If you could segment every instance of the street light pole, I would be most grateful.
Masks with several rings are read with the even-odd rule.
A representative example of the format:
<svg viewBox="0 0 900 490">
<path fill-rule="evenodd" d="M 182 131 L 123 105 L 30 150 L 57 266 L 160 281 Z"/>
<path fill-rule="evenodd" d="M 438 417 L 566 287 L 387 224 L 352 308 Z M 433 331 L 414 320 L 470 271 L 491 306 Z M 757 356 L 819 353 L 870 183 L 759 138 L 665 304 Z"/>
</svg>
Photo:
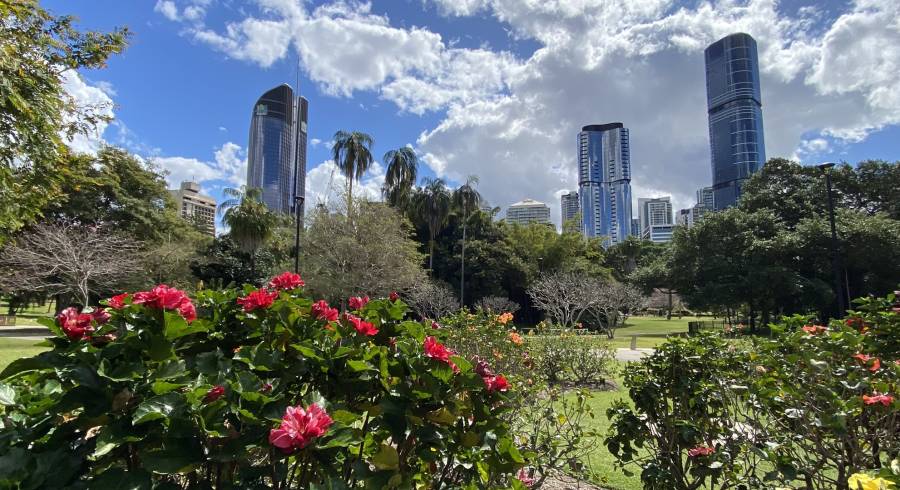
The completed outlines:
<svg viewBox="0 0 900 490">
<path fill-rule="evenodd" d="M 305 197 L 303 196 L 295 196 L 295 219 L 296 223 L 295 240 L 295 257 L 294 272 L 299 274 L 300 270 L 300 234 L 302 226 L 302 214 L 301 212 Z"/>
<path fill-rule="evenodd" d="M 840 258 L 838 251 L 838 242 L 835 219 L 833 191 L 832 187 L 831 170 L 836 164 L 832 162 L 826 162 L 817 166 L 824 172 L 826 182 L 831 238 L 831 245 L 830 243 L 834 285 L 834 288 L 837 299 L 837 318 L 843 318 L 846 310 L 845 299 L 842 277 L 842 270 Z"/>
</svg>

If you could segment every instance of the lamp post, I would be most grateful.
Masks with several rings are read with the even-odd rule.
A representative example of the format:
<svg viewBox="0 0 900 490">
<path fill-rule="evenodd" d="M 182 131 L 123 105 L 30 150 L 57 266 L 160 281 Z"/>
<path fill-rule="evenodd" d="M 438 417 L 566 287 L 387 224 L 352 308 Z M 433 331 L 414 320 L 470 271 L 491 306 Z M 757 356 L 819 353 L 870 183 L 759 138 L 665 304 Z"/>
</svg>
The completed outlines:
<svg viewBox="0 0 900 490">
<path fill-rule="evenodd" d="M 834 288 L 837 299 L 837 318 L 843 318 L 846 310 L 845 297 L 843 290 L 842 272 L 840 258 L 838 252 L 838 243 L 835 220 L 833 193 L 831 175 L 831 170 L 836 164 L 832 162 L 826 162 L 817 166 L 822 170 L 825 176 L 827 192 L 827 198 L 831 235 L 831 245 L 830 243 L 834 285 Z"/>
<path fill-rule="evenodd" d="M 301 212 L 305 197 L 303 196 L 295 196 L 295 206 L 294 208 L 296 225 L 295 238 L 295 257 L 294 272 L 299 274 L 300 270 L 300 235 L 302 224 L 302 212 Z"/>
</svg>

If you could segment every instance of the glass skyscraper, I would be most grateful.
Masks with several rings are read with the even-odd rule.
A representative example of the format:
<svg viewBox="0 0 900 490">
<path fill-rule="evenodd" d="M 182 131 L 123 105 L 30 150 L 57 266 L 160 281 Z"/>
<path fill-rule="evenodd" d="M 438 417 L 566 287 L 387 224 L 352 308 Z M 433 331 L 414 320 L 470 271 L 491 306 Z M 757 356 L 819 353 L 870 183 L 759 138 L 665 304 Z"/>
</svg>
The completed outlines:
<svg viewBox="0 0 900 490">
<path fill-rule="evenodd" d="M 272 212 L 289 213 L 294 212 L 295 195 L 305 196 L 306 157 L 308 109 L 308 101 L 302 97 L 295 97 L 292 88 L 285 83 L 268 91 L 257 100 L 252 112 L 249 139 L 247 187 L 262 189 L 262 200 Z M 297 211 L 302 215 L 302 205 Z"/>
<path fill-rule="evenodd" d="M 764 136 L 761 106 L 760 84 L 756 41 L 749 34 L 737 33 L 728 36 L 710 45 L 705 51 L 706 79 L 713 188 L 715 209 L 723 209 L 734 205 L 740 196 L 742 182 L 765 164 Z"/>
<path fill-rule="evenodd" d="M 632 212 L 632 201 L 630 183 L 630 162 L 629 133 L 622 123 L 584 126 L 578 135 L 579 191 L 581 205 L 583 232 L 587 237 L 605 237 L 604 245 L 608 246 L 622 241 L 631 234 Z"/>
</svg>

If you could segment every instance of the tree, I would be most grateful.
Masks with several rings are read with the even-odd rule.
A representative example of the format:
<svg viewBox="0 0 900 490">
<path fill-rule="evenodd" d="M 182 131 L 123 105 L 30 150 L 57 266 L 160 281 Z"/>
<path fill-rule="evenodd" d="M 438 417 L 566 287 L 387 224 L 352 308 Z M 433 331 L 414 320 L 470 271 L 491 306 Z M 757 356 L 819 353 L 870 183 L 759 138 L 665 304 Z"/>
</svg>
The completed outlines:
<svg viewBox="0 0 900 490">
<path fill-rule="evenodd" d="M 229 285 L 238 286 L 245 284 L 260 284 L 264 282 L 274 274 L 284 269 L 278 269 L 279 264 L 267 246 L 260 247 L 253 254 L 251 267 L 246 253 L 243 252 L 230 236 L 226 235 L 218 237 L 203 248 L 201 253 L 194 257 L 189 266 L 194 276 L 208 287 L 221 288 Z"/>
<path fill-rule="evenodd" d="M 465 270 L 466 227 L 470 214 L 470 210 L 477 210 L 482 200 L 481 196 L 475 188 L 479 180 L 477 176 L 472 175 L 467 178 L 466 182 L 454 191 L 452 197 L 454 207 L 461 213 L 462 219 L 462 241 L 460 267 L 460 294 L 459 299 L 461 303 L 465 304 L 464 298 Z"/>
<path fill-rule="evenodd" d="M 334 134 L 334 143 L 332 147 L 332 154 L 334 162 L 343 172 L 348 181 L 347 210 L 353 210 L 352 195 L 353 182 L 360 180 L 374 161 L 371 151 L 374 144 L 374 139 L 366 133 L 355 131 L 351 132 L 340 130 Z"/>
<path fill-rule="evenodd" d="M 554 272 L 542 275 L 528 287 L 528 293 L 535 305 L 546 313 L 556 322 L 566 328 L 571 328 L 581 321 L 583 315 L 596 305 L 598 298 L 597 280 L 586 275 L 567 272 Z"/>
<path fill-rule="evenodd" d="M 447 284 L 430 279 L 424 279 L 405 291 L 404 296 L 405 301 L 423 318 L 434 319 L 439 319 L 447 316 L 459 310 L 460 304 L 452 290 Z"/>
<path fill-rule="evenodd" d="M 640 290 L 633 286 L 618 282 L 611 281 L 602 283 L 593 283 L 591 292 L 598 297 L 592 304 L 588 312 L 607 335 L 610 340 L 614 338 L 616 328 L 625 322 L 628 316 L 642 307 L 644 298 Z"/>
<path fill-rule="evenodd" d="M 83 305 L 90 305 L 97 295 L 115 291 L 141 271 L 138 254 L 141 244 L 128 237 L 101 228 L 73 223 L 45 223 L 21 234 L 15 241 L 8 244 L 0 252 L 0 289 L 8 291 L 29 291 L 61 296 L 73 297 Z"/>
<path fill-rule="evenodd" d="M 481 299 L 477 304 L 478 308 L 493 314 L 500 314 L 505 312 L 514 313 L 519 310 L 520 306 L 513 301 L 505 297 L 499 296 L 489 296 Z"/>
<path fill-rule="evenodd" d="M 426 178 L 423 187 L 415 196 L 415 204 L 416 214 L 426 223 L 429 239 L 428 243 L 429 253 L 429 269 L 433 276 L 434 266 L 434 251 L 435 239 L 445 225 L 451 210 L 451 195 L 442 179 L 436 179 Z"/>
<path fill-rule="evenodd" d="M 672 248 L 668 246 L 662 249 L 662 253 L 655 256 L 642 266 L 634 271 L 629 277 L 630 281 L 640 287 L 646 295 L 652 295 L 654 291 L 659 291 L 667 296 L 666 318 L 668 320 L 672 318 L 674 304 L 673 299 L 678 292 L 675 285 L 677 282 L 673 270 Z"/>
<path fill-rule="evenodd" d="M 22 226 L 34 220 L 45 205 L 60 196 L 60 186 L 68 175 L 65 156 L 68 152 L 62 137 L 86 132 L 105 118 L 97 107 L 79 107 L 63 87 L 65 72 L 81 68 L 102 68 L 109 56 L 123 51 L 128 35 L 127 29 L 116 29 L 109 33 L 81 32 L 75 29 L 72 17 L 54 17 L 32 0 L 4 1 L 0 2 L 0 77 L 0 193 L 0 243 Z"/>
<path fill-rule="evenodd" d="M 418 251 L 417 243 L 411 239 L 411 231 L 407 221 L 394 209 L 382 203 L 375 203 L 362 200 L 354 203 L 353 220 L 348 219 L 348 212 L 331 211 L 322 207 L 316 209 L 309 217 L 309 225 L 302 237 L 302 274 L 307 281 L 307 287 L 334 302 L 341 303 L 351 296 L 366 294 L 373 296 L 386 296 L 393 291 L 402 291 L 419 282 L 424 276 L 421 266 L 423 257 Z"/>
<path fill-rule="evenodd" d="M 218 213 L 222 215 L 224 223 L 230 228 L 228 234 L 246 255 L 250 263 L 251 275 L 255 275 L 255 259 L 256 251 L 267 241 L 272 237 L 274 230 L 278 223 L 278 216 L 269 210 L 265 204 L 261 202 L 262 191 L 258 188 L 247 188 L 243 185 L 240 189 L 226 188 L 223 192 L 229 199 L 219 204 Z"/>
<path fill-rule="evenodd" d="M 418 168 L 418 160 L 414 150 L 410 147 L 406 146 L 395 150 L 390 150 L 384 154 L 383 159 L 386 168 L 385 181 L 382 191 L 384 199 L 395 208 L 402 209 L 408 205 L 414 186 L 417 180 Z"/>
</svg>

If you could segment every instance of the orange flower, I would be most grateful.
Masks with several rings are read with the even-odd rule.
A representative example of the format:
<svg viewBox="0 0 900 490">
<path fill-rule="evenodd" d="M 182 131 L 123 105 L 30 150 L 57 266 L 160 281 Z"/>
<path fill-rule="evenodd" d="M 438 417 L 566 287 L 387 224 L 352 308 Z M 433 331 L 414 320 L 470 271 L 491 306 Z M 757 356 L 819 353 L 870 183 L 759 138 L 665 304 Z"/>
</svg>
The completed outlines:
<svg viewBox="0 0 900 490">
<path fill-rule="evenodd" d="M 512 343 L 516 345 L 522 345 L 523 341 L 522 337 L 517 333 L 516 332 L 512 332 L 509 334 L 509 338 Z"/>
<path fill-rule="evenodd" d="M 810 335 L 815 335 L 823 333 L 828 329 L 824 326 L 814 325 L 806 325 L 802 327 L 803 331 Z"/>
<path fill-rule="evenodd" d="M 498 323 L 505 325 L 512 320 L 513 320 L 513 314 L 509 312 L 506 312 L 500 315 L 499 315 L 497 319 Z"/>
</svg>

